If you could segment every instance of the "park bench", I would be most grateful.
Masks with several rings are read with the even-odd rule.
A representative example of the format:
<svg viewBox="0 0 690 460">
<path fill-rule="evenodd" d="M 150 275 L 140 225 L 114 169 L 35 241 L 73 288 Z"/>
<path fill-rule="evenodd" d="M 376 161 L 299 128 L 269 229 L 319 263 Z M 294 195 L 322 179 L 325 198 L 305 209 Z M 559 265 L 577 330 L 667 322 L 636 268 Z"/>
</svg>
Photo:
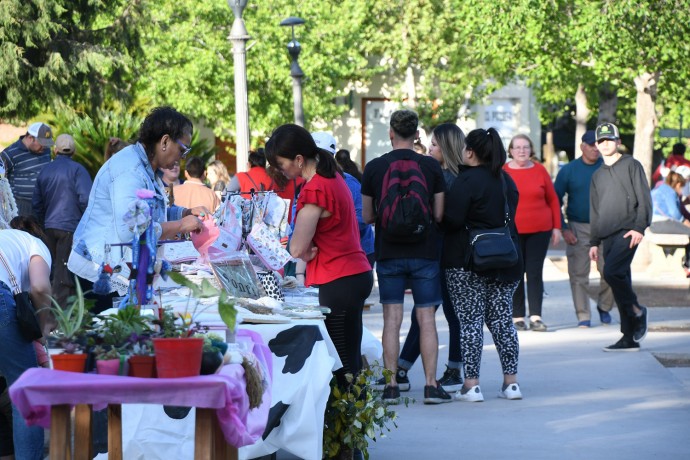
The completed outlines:
<svg viewBox="0 0 690 460">
<path fill-rule="evenodd" d="M 637 251 L 633 265 L 649 273 L 656 274 L 665 274 L 683 276 L 682 264 L 685 246 L 690 243 L 690 237 L 686 235 L 654 233 L 647 229 L 641 244 Z"/>
</svg>

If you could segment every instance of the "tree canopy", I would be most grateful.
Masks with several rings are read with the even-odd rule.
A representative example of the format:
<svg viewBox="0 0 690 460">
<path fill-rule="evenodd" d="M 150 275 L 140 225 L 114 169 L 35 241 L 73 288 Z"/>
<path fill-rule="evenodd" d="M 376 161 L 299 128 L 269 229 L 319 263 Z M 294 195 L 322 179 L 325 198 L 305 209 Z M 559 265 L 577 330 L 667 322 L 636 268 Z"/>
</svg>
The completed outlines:
<svg viewBox="0 0 690 460">
<path fill-rule="evenodd" d="M 546 118 L 553 107 L 571 105 L 579 87 L 585 94 L 593 115 L 597 113 L 598 93 L 604 87 L 619 95 L 619 121 L 637 134 L 635 150 L 647 157 L 659 117 L 665 117 L 673 128 L 682 114 L 690 124 L 685 83 L 690 77 L 686 63 L 690 57 L 690 43 L 686 41 L 690 26 L 681 13 L 690 11 L 690 0 L 641 0 L 635 3 L 610 0 L 496 0 L 488 3 L 457 0 L 410 0 L 404 3 L 357 0 L 306 2 L 275 0 L 268 2 L 250 1 L 243 15 L 250 38 L 247 44 L 248 97 L 254 146 L 277 125 L 293 120 L 290 61 L 286 48 L 291 30 L 278 24 L 289 15 L 304 18 L 305 24 L 294 29 L 297 40 L 303 45 L 299 61 L 304 73 L 304 106 L 308 124 L 330 123 L 349 107 L 335 102 L 353 91 L 362 91 L 377 73 L 388 77 L 384 95 L 415 107 L 427 125 L 455 119 L 468 97 L 475 98 L 512 80 L 521 80 L 534 88 Z M 228 38 L 234 15 L 223 0 L 4 0 L 0 5 L 0 119 L 24 120 L 55 107 L 57 101 L 93 115 L 112 100 L 151 105 L 168 104 L 203 122 L 220 135 L 231 137 L 234 130 L 233 48 Z"/>
</svg>

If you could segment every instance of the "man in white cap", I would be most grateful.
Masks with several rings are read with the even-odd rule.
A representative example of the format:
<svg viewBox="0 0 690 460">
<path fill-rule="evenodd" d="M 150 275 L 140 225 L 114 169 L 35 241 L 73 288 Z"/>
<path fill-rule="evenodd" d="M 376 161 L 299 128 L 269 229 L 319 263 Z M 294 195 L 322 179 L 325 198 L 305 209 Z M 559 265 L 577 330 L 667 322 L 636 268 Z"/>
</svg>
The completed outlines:
<svg viewBox="0 0 690 460">
<path fill-rule="evenodd" d="M 4 165 L 10 186 L 17 204 L 19 216 L 32 216 L 32 196 L 36 178 L 46 164 L 50 162 L 50 147 L 54 144 L 52 130 L 46 123 L 38 122 L 30 125 L 26 133 L 0 153 L 0 160 Z"/>
<path fill-rule="evenodd" d="M 72 246 L 73 234 L 87 206 L 92 183 L 92 179 L 86 169 L 71 158 L 76 150 L 74 138 L 67 134 L 61 134 L 55 141 L 55 158 L 50 167 L 43 168 L 37 178 L 33 194 L 33 213 L 45 230 L 47 238 L 47 245 L 52 255 L 52 292 L 59 304 L 64 305 L 69 295 L 75 294 L 74 277 L 67 268 L 67 262 Z"/>
</svg>

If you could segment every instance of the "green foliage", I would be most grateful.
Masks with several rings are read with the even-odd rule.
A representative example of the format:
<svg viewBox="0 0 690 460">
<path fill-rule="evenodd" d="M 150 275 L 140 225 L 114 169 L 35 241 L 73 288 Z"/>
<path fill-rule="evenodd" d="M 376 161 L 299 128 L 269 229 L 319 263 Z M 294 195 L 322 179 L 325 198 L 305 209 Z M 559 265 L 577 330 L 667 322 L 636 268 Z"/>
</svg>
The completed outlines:
<svg viewBox="0 0 690 460">
<path fill-rule="evenodd" d="M 86 330 L 93 320 L 89 312 L 93 304 L 93 301 L 88 301 L 84 299 L 83 292 L 78 281 L 75 276 L 76 296 L 72 296 L 67 300 L 72 302 L 63 308 L 53 299 L 51 299 L 53 305 L 50 308 L 56 320 L 56 329 L 52 333 L 63 347 L 65 353 L 74 353 L 82 348 Z"/>
<path fill-rule="evenodd" d="M 96 360 L 103 360 L 120 359 L 120 351 L 116 347 L 110 346 L 97 346 L 93 348 L 94 356 Z"/>
<path fill-rule="evenodd" d="M 192 324 L 194 317 L 197 312 L 198 303 L 197 299 L 210 298 L 218 297 L 218 310 L 222 320 L 231 331 L 235 331 L 237 311 L 234 306 L 234 302 L 223 289 L 214 288 L 206 279 L 202 280 L 201 285 L 196 284 L 183 275 L 177 272 L 171 272 L 168 274 L 175 283 L 190 289 L 190 294 L 188 299 L 187 310 L 189 309 L 189 302 L 194 299 L 194 307 L 191 314 L 185 314 L 183 320 L 184 326 L 186 329 L 186 337 L 192 332 Z"/>
<path fill-rule="evenodd" d="M 0 75 L 0 117 L 12 120 L 25 120 L 61 101 L 73 106 L 81 104 L 95 108 L 108 98 L 125 99 L 129 96 L 132 65 L 140 50 L 139 38 L 141 27 L 145 20 L 142 0 L 3 0 L 0 6 Z"/>
<path fill-rule="evenodd" d="M 397 428 L 396 420 L 397 414 L 385 404 L 383 400 L 371 391 L 370 386 L 376 379 L 374 371 L 370 367 L 362 370 L 355 379 L 348 373 L 349 388 L 343 389 L 338 386 L 335 377 L 331 380 L 331 391 L 326 409 L 324 423 L 323 449 L 325 458 L 332 458 L 337 457 L 342 449 L 360 449 L 364 455 L 365 459 L 369 459 L 368 446 L 368 439 L 375 441 L 377 437 L 391 431 L 390 424 Z M 406 406 L 413 401 L 409 398 L 401 398 Z M 390 375 L 390 371 L 384 370 L 384 374 Z"/>
<path fill-rule="evenodd" d="M 133 334 L 138 337 L 145 334 L 150 334 L 152 331 L 151 325 L 154 318 L 149 315 L 142 315 L 139 308 L 130 305 L 118 310 L 115 314 L 98 316 L 101 320 L 101 324 L 97 327 L 96 331 L 103 340 L 103 344 L 118 347 L 124 346 L 128 340 Z"/>
</svg>

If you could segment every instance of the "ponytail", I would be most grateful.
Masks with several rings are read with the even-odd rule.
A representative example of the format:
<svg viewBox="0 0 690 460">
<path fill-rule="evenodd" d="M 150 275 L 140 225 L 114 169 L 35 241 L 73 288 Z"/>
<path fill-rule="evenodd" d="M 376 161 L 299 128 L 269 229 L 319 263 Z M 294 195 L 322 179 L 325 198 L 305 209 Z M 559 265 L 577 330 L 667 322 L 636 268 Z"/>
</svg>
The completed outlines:
<svg viewBox="0 0 690 460">
<path fill-rule="evenodd" d="M 480 164 L 488 167 L 493 175 L 498 177 L 504 164 L 505 164 L 507 155 L 501 138 L 498 132 L 493 127 L 486 130 L 480 128 L 472 131 L 468 134 L 465 142 L 467 147 L 473 151 Z"/>
</svg>

